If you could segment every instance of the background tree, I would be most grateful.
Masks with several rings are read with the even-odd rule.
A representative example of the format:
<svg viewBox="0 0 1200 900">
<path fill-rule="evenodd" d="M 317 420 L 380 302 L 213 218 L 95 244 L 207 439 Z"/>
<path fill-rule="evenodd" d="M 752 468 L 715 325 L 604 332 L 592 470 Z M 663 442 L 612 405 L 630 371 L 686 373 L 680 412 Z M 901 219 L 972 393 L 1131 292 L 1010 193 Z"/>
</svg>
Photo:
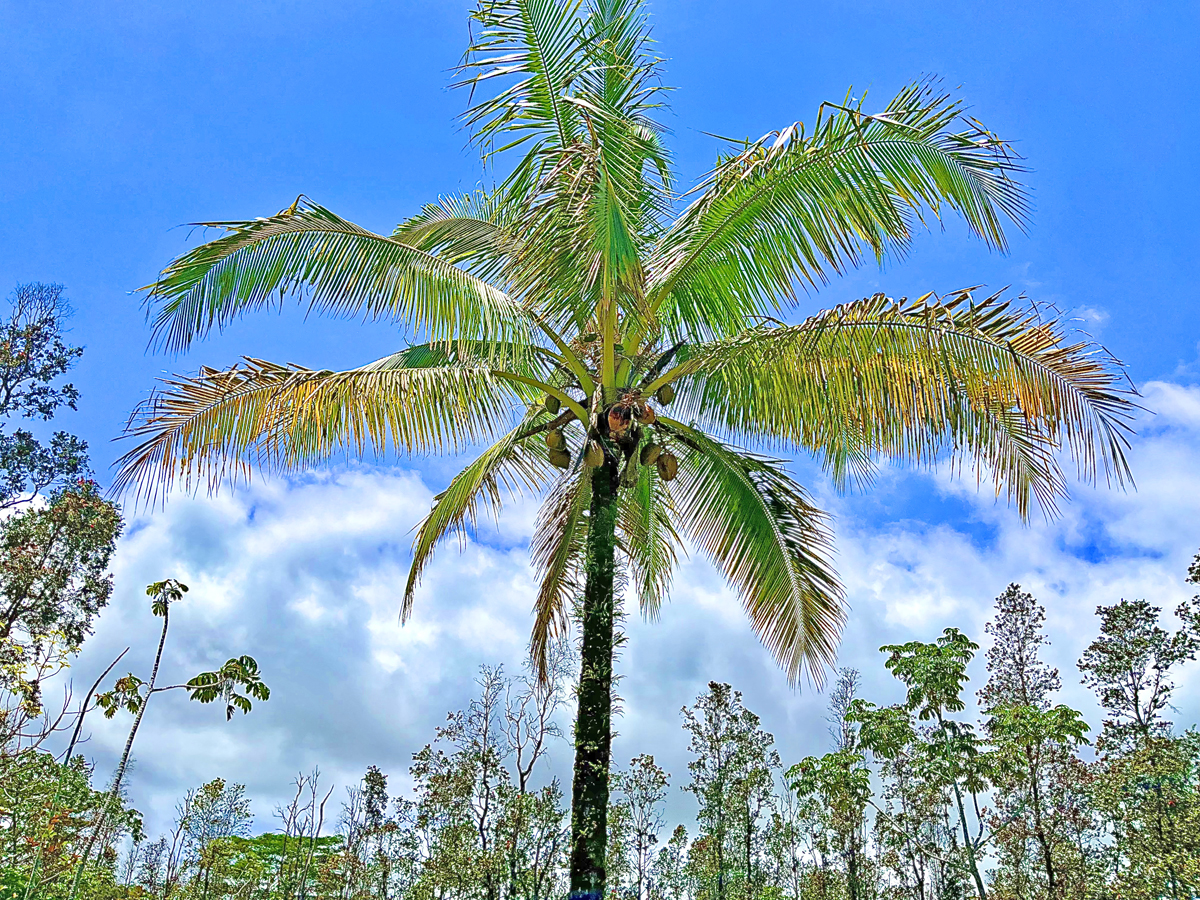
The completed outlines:
<svg viewBox="0 0 1200 900">
<path fill-rule="evenodd" d="M 1191 897 L 1200 887 L 1200 789 L 1200 738 L 1192 728 L 1180 736 L 1172 731 L 1172 723 L 1163 716 L 1175 687 L 1174 675 L 1180 665 L 1195 658 L 1200 645 L 1200 597 L 1194 597 L 1175 609 L 1181 626 L 1172 632 L 1159 625 L 1160 609 L 1141 599 L 1096 608 L 1101 621 L 1100 634 L 1087 648 L 1078 663 L 1085 684 L 1094 690 L 1106 716 L 1097 748 L 1102 752 L 1091 787 L 1095 806 L 1105 820 L 1113 839 L 1108 847 L 1109 871 L 1115 891 L 1138 897 Z M 1189 569 L 1188 582 L 1200 584 L 1200 555 Z"/>
<path fill-rule="evenodd" d="M 210 896 L 213 871 L 222 861 L 225 838 L 248 835 L 253 820 L 248 801 L 245 797 L 245 786 L 240 784 L 227 784 L 224 779 L 217 778 L 194 790 L 188 800 L 188 813 L 183 823 L 186 850 L 197 870 L 200 900 L 206 900 Z"/>
<path fill-rule="evenodd" d="M 881 756 L 895 758 L 905 757 L 917 778 L 935 795 L 947 790 L 952 798 L 961 849 L 952 830 L 949 858 L 963 857 L 980 900 L 987 900 L 980 855 L 987 838 L 978 796 L 988 788 L 990 772 L 972 725 L 948 716 L 966 709 L 962 694 L 967 678 L 966 668 L 979 646 L 957 629 L 950 627 L 933 643 L 915 641 L 880 648 L 889 656 L 884 666 L 908 688 L 904 706 L 879 710 L 861 700 L 852 704 L 852 717 L 861 724 L 862 744 Z M 918 721 L 931 721 L 934 726 L 919 731 L 912 717 Z M 904 836 L 911 841 L 913 833 Z"/>
<path fill-rule="evenodd" d="M 831 733 L 835 742 L 835 750 L 821 757 L 808 757 L 786 771 L 789 785 L 803 803 L 808 802 L 814 812 L 812 825 L 827 832 L 821 843 L 832 848 L 843 859 L 846 894 L 849 900 L 863 900 L 868 895 L 863 871 L 865 867 L 866 812 L 872 793 L 870 774 L 859 746 L 856 725 L 851 713 L 860 678 L 856 669 L 841 669 L 831 691 L 830 703 Z"/>
<path fill-rule="evenodd" d="M 684 788 L 697 798 L 699 834 L 693 848 L 694 864 L 706 882 L 700 889 L 701 895 L 718 900 L 755 896 L 761 887 L 765 833 L 774 805 L 774 777 L 781 766 L 772 735 L 761 729 L 759 717 L 744 707 L 741 693 L 724 684 L 711 682 L 707 693 L 698 697 L 694 707 L 683 709 L 684 727 L 690 734 L 689 749 L 693 758 L 688 767 L 693 779 Z"/>
<path fill-rule="evenodd" d="M 69 663 L 90 631 L 94 616 L 107 604 L 113 587 L 108 565 L 122 525 L 118 507 L 102 498 L 88 468 L 86 443 L 65 431 L 55 431 L 44 444 L 24 423 L 49 421 L 64 408 L 75 409 L 79 394 L 73 385 L 61 379 L 84 351 L 66 342 L 66 323 L 72 313 L 60 285 L 30 283 L 17 286 L 0 317 L 0 512 L 0 635 L 0 755 L 38 746 L 58 729 L 70 727 L 78 713 L 69 709 L 69 699 L 61 708 L 45 709 L 41 695 L 42 684 Z"/>
<path fill-rule="evenodd" d="M 545 710 L 551 708 L 564 687 L 558 682 L 541 683 L 535 678 L 508 679 L 500 669 L 483 668 L 478 681 L 479 693 L 466 710 L 451 714 L 437 732 L 437 740 L 414 755 L 411 773 L 416 792 L 415 819 L 423 854 L 418 890 L 437 896 L 494 898 L 505 897 L 547 900 L 560 890 L 561 867 L 566 847 L 561 790 L 555 780 L 536 790 L 531 781 L 534 766 L 544 757 L 548 741 L 556 737 Z"/>
<path fill-rule="evenodd" d="M 746 771 L 778 772 L 769 735 L 730 685 L 713 685 L 687 710 L 682 722 L 695 754 L 687 788 L 698 799 L 695 841 L 679 822 L 662 845 L 649 841 L 664 821 L 665 773 L 644 754 L 615 776 L 608 850 L 609 896 L 617 900 L 638 896 L 641 858 L 655 849 L 639 891 L 646 900 L 744 900 L 965 900 L 980 893 L 966 851 L 970 845 L 990 900 L 1121 897 L 1143 900 L 1189 900 L 1196 894 L 1200 825 L 1200 737 L 1159 724 L 1148 737 L 1129 743 L 1106 743 L 1097 762 L 1087 765 L 1076 755 L 1086 729 L 1076 712 L 1054 702 L 1055 671 L 1041 660 L 1042 614 L 1036 599 L 1012 586 L 1000 596 L 989 632 L 993 639 L 979 737 L 964 714 L 971 641 L 951 628 L 936 642 L 891 645 L 885 660 L 906 686 L 905 702 L 882 708 L 857 697 L 855 672 L 841 671 L 829 701 L 833 751 L 792 766 L 786 780 L 757 795 L 761 808 L 746 804 Z M 568 891 L 567 819 L 562 792 L 530 748 L 554 746 L 555 734 L 541 735 L 538 712 L 562 686 L 542 683 L 530 669 L 515 678 L 487 669 L 473 705 L 450 716 L 432 744 L 415 754 L 407 789 L 373 766 L 351 786 L 336 828 L 328 805 L 335 789 L 314 772 L 296 779 L 294 797 L 277 809 L 273 831 L 246 834 L 248 807 L 241 787 L 218 779 L 183 795 L 174 825 L 156 839 L 141 839 L 140 818 L 125 802 L 113 808 L 78 892 L 91 900 L 505 900 L 555 900 Z M 71 873 L 110 794 L 90 787 L 90 771 L 80 757 L 65 770 L 48 755 L 25 752 L 0 761 L 0 883 L 23 900 L 68 895 Z M 1160 680 L 1186 687 L 1182 662 Z"/>
<path fill-rule="evenodd" d="M 0 881 L 8 897 L 25 898 L 45 896 L 65 897 L 70 888 L 79 849 L 96 831 L 95 824 L 111 795 L 91 787 L 92 770 L 81 756 L 60 763 L 48 752 L 30 749 L 20 753 L 0 755 Z M 121 842 L 128 836 L 141 839 L 142 817 L 122 796 L 110 811 L 106 824 L 96 839 L 103 864 L 92 875 L 92 888 L 106 882 L 110 892 L 114 887 L 111 868 Z"/>
<path fill-rule="evenodd" d="M 1075 753 L 1088 729 L 1080 713 L 1062 705 L 1051 706 L 1051 696 L 1061 688 L 1060 672 L 1042 661 L 1039 648 L 1050 643 L 1043 631 L 1046 610 L 1029 594 L 1013 583 L 995 601 L 995 617 L 985 627 L 994 642 L 986 653 L 989 678 L 979 695 L 981 709 L 989 716 L 984 726 L 992 751 L 996 807 L 991 819 L 1001 863 L 993 879 L 1000 884 L 1000 894 L 1016 897 L 1082 897 L 1086 888 L 1086 861 L 1079 852 L 1079 830 L 1088 826 L 1077 816 L 1085 766 Z"/>
<path fill-rule="evenodd" d="M 111 808 L 118 799 L 131 756 L 132 748 L 150 699 L 157 693 L 180 689 L 187 690 L 190 699 L 205 703 L 220 700 L 225 704 L 226 720 L 231 719 L 236 708 L 248 714 L 254 700 L 267 701 L 271 693 L 259 675 L 257 663 L 252 657 L 244 656 L 230 659 L 217 671 L 201 673 L 186 683 L 163 686 L 156 685 L 169 627 L 170 606 L 182 599 L 189 588 L 173 578 L 148 585 L 145 592 L 152 598 L 151 610 L 163 623 L 149 678 L 145 681 L 131 673 L 119 679 L 111 690 L 96 698 L 107 719 L 123 709 L 131 713 L 134 719 L 123 748 L 109 793 L 109 800 L 102 809 L 80 857 L 71 894 L 73 900 L 97 839 L 102 833 Z"/>
<path fill-rule="evenodd" d="M 646 900 L 652 895 L 651 868 L 654 858 L 654 850 L 659 841 L 659 836 L 666 823 L 663 806 L 669 783 L 669 775 L 655 763 L 653 755 L 642 754 L 633 758 L 625 771 L 618 773 L 615 782 L 616 792 L 629 812 L 629 828 L 631 836 L 631 868 L 633 875 L 635 900 Z"/>
<path fill-rule="evenodd" d="M 676 826 L 667 842 L 659 851 L 654 860 L 651 879 L 652 889 L 651 896 L 657 900 L 683 900 L 691 896 L 691 880 L 687 867 L 687 850 L 689 841 L 686 827 L 681 824 Z"/>
<path fill-rule="evenodd" d="M 83 347 L 69 346 L 65 340 L 71 310 L 62 286 L 36 282 L 19 285 L 9 299 L 7 316 L 0 325 L 0 422 L 0 509 L 26 503 L 48 489 L 65 488 L 90 475 L 86 443 L 64 431 L 55 432 L 44 445 L 28 429 L 11 427 L 15 419 L 50 421 L 63 406 L 75 410 L 79 394 L 73 384 L 57 382 L 83 355 Z"/>
<path fill-rule="evenodd" d="M 1160 609 L 1143 600 L 1122 600 L 1114 605 L 1096 607 L 1101 621 L 1100 636 L 1090 644 L 1078 662 L 1084 684 L 1094 690 L 1107 715 L 1101 740 L 1104 747 L 1129 746 L 1169 731 L 1171 723 L 1160 715 L 1167 708 L 1174 688 L 1170 672 L 1183 662 L 1194 659 L 1200 646 L 1200 597 L 1178 606 L 1176 613 L 1182 624 L 1176 632 L 1169 632 L 1159 625 Z"/>
</svg>

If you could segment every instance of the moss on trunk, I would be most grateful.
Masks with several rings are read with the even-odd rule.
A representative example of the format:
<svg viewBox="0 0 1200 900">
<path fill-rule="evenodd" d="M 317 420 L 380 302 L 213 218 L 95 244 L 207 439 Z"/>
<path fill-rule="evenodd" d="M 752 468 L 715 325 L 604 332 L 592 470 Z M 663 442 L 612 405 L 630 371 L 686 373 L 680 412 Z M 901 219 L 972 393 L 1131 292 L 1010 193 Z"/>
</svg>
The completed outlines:
<svg viewBox="0 0 1200 900">
<path fill-rule="evenodd" d="M 578 692 L 578 709 L 575 730 L 575 757 L 573 781 L 570 878 L 571 900 L 599 900 L 604 896 L 610 752 L 615 601 L 614 588 L 618 478 L 618 461 L 606 455 L 605 463 L 593 471 L 585 567 L 586 582 L 582 614 L 581 671 Z"/>
</svg>

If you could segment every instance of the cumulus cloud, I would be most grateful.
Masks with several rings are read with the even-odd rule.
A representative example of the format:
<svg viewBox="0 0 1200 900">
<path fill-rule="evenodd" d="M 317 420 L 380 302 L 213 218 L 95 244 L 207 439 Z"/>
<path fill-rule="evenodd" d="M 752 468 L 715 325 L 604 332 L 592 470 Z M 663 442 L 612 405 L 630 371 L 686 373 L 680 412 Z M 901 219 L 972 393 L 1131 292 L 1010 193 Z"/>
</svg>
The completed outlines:
<svg viewBox="0 0 1200 900">
<path fill-rule="evenodd" d="M 182 790 L 217 776 L 246 783 L 262 829 L 294 773 L 317 766 L 338 785 L 355 783 L 369 763 L 379 765 L 401 786 L 412 754 L 430 739 L 447 712 L 468 702 L 479 664 L 522 665 L 535 586 L 526 549 L 536 505 L 522 501 L 461 549 L 448 542 L 427 571 L 412 620 L 402 627 L 397 618 L 409 560 L 410 531 L 429 508 L 434 491 L 416 471 L 353 468 L 295 480 L 262 483 L 230 497 L 173 499 L 164 510 L 137 518 L 119 549 L 116 565 L 117 592 L 75 674 L 85 682 L 127 644 L 135 671 L 147 669 L 158 627 L 140 587 L 159 578 L 178 577 L 193 589 L 173 614 L 164 678 L 181 679 L 243 651 L 257 656 L 274 696 L 250 715 L 225 724 L 222 713 L 171 694 L 156 696 L 137 741 L 130 793 L 154 829 L 165 825 Z M 952 624 L 981 639 L 993 597 L 1016 580 L 1048 606 L 1053 661 L 1063 669 L 1066 699 L 1099 720 L 1087 694 L 1075 686 L 1074 661 L 1095 632 L 1094 607 L 1123 597 L 1144 597 L 1170 610 L 1188 594 L 1182 578 L 1200 537 L 1200 388 L 1164 382 L 1149 385 L 1132 455 L 1137 491 L 1079 487 L 1056 521 L 1021 524 L 1013 512 L 968 481 L 889 469 L 866 497 L 837 498 L 825 487 L 815 486 L 835 516 L 839 563 L 852 607 L 839 662 L 864 672 L 864 695 L 888 703 L 901 695 L 881 666 L 880 644 L 934 636 Z M 614 750 L 618 763 L 640 752 L 653 752 L 681 784 L 686 778 L 686 744 L 677 713 L 713 680 L 732 682 L 775 735 L 785 762 L 826 749 L 825 698 L 808 686 L 794 691 L 759 643 L 719 575 L 700 558 L 681 564 L 671 598 L 657 623 L 630 617 L 619 667 L 622 708 Z M 116 761 L 127 722 L 95 720 L 85 749 L 104 771 Z M 1198 680 L 1189 670 L 1190 688 L 1180 692 L 1180 721 L 1196 721 Z M 551 756 L 551 771 L 569 779 L 570 751 L 564 743 Z M 679 792 L 672 799 L 675 815 L 689 815 L 690 799 Z M 881 507 L 879 497 L 907 498 Z"/>
</svg>

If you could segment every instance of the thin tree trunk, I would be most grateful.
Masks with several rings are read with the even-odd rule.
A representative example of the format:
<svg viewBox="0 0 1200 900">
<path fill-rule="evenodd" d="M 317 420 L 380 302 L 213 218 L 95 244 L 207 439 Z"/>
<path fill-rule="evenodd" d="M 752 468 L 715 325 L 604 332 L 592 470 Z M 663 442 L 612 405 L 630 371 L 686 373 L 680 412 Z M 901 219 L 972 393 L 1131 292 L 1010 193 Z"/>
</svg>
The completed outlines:
<svg viewBox="0 0 1200 900">
<path fill-rule="evenodd" d="M 979 900 L 987 900 L 986 892 L 983 880 L 980 873 L 974 845 L 971 839 L 960 789 L 956 781 L 953 785 L 953 791 L 956 801 L 960 824 L 964 839 L 965 847 L 971 872 L 976 885 Z"/>
<path fill-rule="evenodd" d="M 1057 900 L 1059 891 L 1053 860 L 1052 848 L 1042 820 L 1042 806 L 1036 766 L 1030 764 L 1030 771 L 1033 805 L 1035 833 L 1043 858 L 1043 863 L 1047 876 L 1047 893 L 1049 900 Z"/>
<path fill-rule="evenodd" d="M 154 687 L 159 670 L 169 625 L 169 603 L 163 606 L 163 624 L 152 670 L 147 686 L 147 694 L 140 704 L 133 724 L 127 738 L 111 790 L 102 809 L 101 814 L 90 836 L 75 873 L 70 895 L 71 900 L 75 898 L 83 872 L 88 862 L 91 853 L 106 822 L 110 808 L 119 795 L 119 790 L 130 758 L 132 746 L 149 701 L 154 692 Z"/>
<path fill-rule="evenodd" d="M 602 900 L 606 882 L 605 862 L 609 781 L 615 602 L 614 591 L 616 518 L 617 514 L 618 461 L 607 456 L 603 465 L 593 471 L 585 567 L 586 582 L 582 615 L 582 644 L 574 759 L 570 880 L 570 900 Z"/>
</svg>

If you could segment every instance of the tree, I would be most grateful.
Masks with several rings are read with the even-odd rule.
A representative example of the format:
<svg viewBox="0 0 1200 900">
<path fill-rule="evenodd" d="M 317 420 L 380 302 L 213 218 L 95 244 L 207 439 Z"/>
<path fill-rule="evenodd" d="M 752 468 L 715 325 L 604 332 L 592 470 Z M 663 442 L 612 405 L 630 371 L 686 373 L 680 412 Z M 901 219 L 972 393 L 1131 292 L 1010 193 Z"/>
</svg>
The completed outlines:
<svg viewBox="0 0 1200 900">
<path fill-rule="evenodd" d="M 650 872 L 654 857 L 653 852 L 659 840 L 659 835 L 666 823 L 662 808 L 669 783 L 669 775 L 656 764 L 652 755 L 640 754 L 632 759 L 627 770 L 616 774 L 615 788 L 629 814 L 629 823 L 635 900 L 648 900 L 654 891 L 650 880 Z"/>
<path fill-rule="evenodd" d="M 991 751 L 997 808 L 992 819 L 1001 861 L 995 880 L 1012 885 L 1013 896 L 1082 897 L 1086 886 L 1086 866 L 1078 851 L 1078 829 L 1087 825 L 1076 815 L 1079 784 L 1084 767 L 1074 751 L 1085 742 L 1087 727 L 1080 713 L 1061 704 L 1051 707 L 1051 695 L 1062 686 L 1058 670 L 1041 661 L 1039 649 L 1049 642 L 1042 630 L 1046 612 L 1033 596 L 1012 583 L 995 601 L 996 617 L 984 627 L 995 641 L 986 654 L 989 679 L 979 694 L 981 708 L 989 715 L 985 728 Z M 1037 859 L 1041 865 L 1028 866 L 1029 859 Z"/>
<path fill-rule="evenodd" d="M 69 651 L 82 643 L 96 614 L 107 604 L 113 586 L 107 568 L 122 525 L 118 507 L 101 497 L 88 466 L 86 443 L 64 431 L 56 431 L 44 445 L 26 428 L 12 427 L 17 420 L 51 420 L 63 408 L 75 409 L 79 394 L 72 384 L 59 382 L 84 351 L 65 342 L 66 322 L 72 312 L 60 285 L 32 283 L 18 286 L 9 301 L 7 316 L 0 320 L 0 510 L 7 511 L 0 525 L 0 654 L 10 657 L 40 656 L 48 644 L 59 643 Z M 39 684 L 24 682 L 35 693 Z"/>
<path fill-rule="evenodd" d="M 507 678 L 500 669 L 483 667 L 477 682 L 480 691 L 465 710 L 449 714 L 433 743 L 414 754 L 410 771 L 416 790 L 415 822 L 424 850 L 419 889 L 436 896 L 548 900 L 561 890 L 558 878 L 566 843 L 563 827 L 562 792 L 556 780 L 535 791 L 530 781 L 535 767 L 556 732 L 549 717 L 558 704 L 563 685 L 557 678 L 544 683 L 533 677 Z M 551 673 L 563 674 L 561 665 Z"/>
<path fill-rule="evenodd" d="M 192 791 L 188 804 L 189 811 L 183 825 L 187 848 L 199 871 L 202 884 L 200 895 L 203 900 L 209 896 L 212 871 L 219 856 L 218 842 L 230 837 L 247 835 L 253 820 L 245 794 L 245 786 L 241 784 L 227 784 L 223 778 L 217 778 Z"/>
<path fill-rule="evenodd" d="M 1088 646 L 1078 663 L 1085 684 L 1094 690 L 1107 718 L 1097 746 L 1102 755 L 1095 768 L 1091 796 L 1114 836 L 1110 857 L 1110 874 L 1117 892 L 1138 897 L 1170 897 L 1177 900 L 1194 895 L 1200 887 L 1200 794 L 1200 736 L 1192 729 L 1179 736 L 1172 731 L 1172 723 L 1163 717 L 1174 690 L 1174 670 L 1185 661 L 1194 660 L 1200 647 L 1200 595 L 1180 605 L 1175 611 L 1181 627 L 1172 632 L 1159 625 L 1160 609 L 1143 600 L 1123 601 L 1096 609 L 1101 621 L 1100 635 Z M 1200 555 L 1189 568 L 1188 582 L 1200 584 Z"/>
<path fill-rule="evenodd" d="M 1150 736 L 1124 753 L 1113 753 L 1103 759 L 1090 788 L 1092 804 L 1111 830 L 1108 881 L 1113 894 L 1147 900 L 1189 900 L 1200 892 L 1200 734 L 1193 729 L 1179 736 Z"/>
<path fill-rule="evenodd" d="M 1195 659 L 1200 646 L 1200 596 L 1177 607 L 1176 614 L 1182 624 L 1179 630 L 1170 633 L 1159 625 L 1160 609 L 1143 600 L 1122 600 L 1114 605 L 1096 607 L 1101 623 L 1100 635 L 1088 647 L 1078 662 L 1084 684 L 1095 691 L 1102 707 L 1107 714 L 1101 739 L 1103 746 L 1130 746 L 1168 732 L 1171 724 L 1160 715 L 1168 706 L 1174 687 L 1170 672 L 1182 662 Z"/>
<path fill-rule="evenodd" d="M 970 724 L 950 718 L 949 713 L 962 712 L 966 707 L 961 695 L 968 678 L 965 670 L 979 647 L 957 628 L 947 627 L 934 643 L 914 641 L 879 648 L 889 656 L 884 666 L 908 688 L 905 704 L 880 710 L 862 700 L 851 703 L 851 717 L 859 723 L 863 746 L 886 758 L 908 757 L 917 777 L 938 793 L 947 789 L 952 797 L 968 869 L 980 900 L 988 900 L 979 858 L 986 839 L 978 797 L 988 786 L 990 775 L 988 760 L 980 754 L 979 740 Z M 918 721 L 932 721 L 933 727 L 921 734 L 915 726 L 912 716 Z M 971 799 L 976 827 L 973 831 L 965 799 Z"/>
<path fill-rule="evenodd" d="M 66 896 L 80 846 L 89 839 L 101 810 L 109 803 L 109 793 L 91 788 L 91 770 L 81 756 L 58 762 L 51 753 L 29 750 L 18 754 L 0 756 L 0 881 L 5 873 L 14 873 L 9 897 Z M 115 847 L 126 835 L 141 839 L 141 815 L 120 798 L 98 836 L 103 874 L 111 878 L 111 863 L 116 857 Z"/>
<path fill-rule="evenodd" d="M 761 887 L 765 832 L 773 811 L 775 774 L 781 766 L 772 735 L 762 729 L 758 716 L 744 707 L 741 693 L 724 684 L 711 682 L 707 693 L 698 697 L 694 707 L 683 709 L 684 726 L 690 735 L 689 749 L 693 758 L 688 767 L 693 780 L 684 788 L 697 798 L 699 833 L 693 847 L 693 859 L 706 884 L 702 885 L 701 895 L 712 900 L 754 897 Z"/>
<path fill-rule="evenodd" d="M 9 315 L 0 325 L 0 419 L 7 425 L 15 417 L 48 421 L 63 407 L 75 409 L 79 394 L 72 384 L 55 384 L 83 354 L 83 348 L 66 345 L 66 321 L 72 314 L 61 285 L 34 283 L 18 285 L 9 302 Z M 89 475 L 86 443 L 63 431 L 54 432 L 48 445 L 43 445 L 26 428 L 0 432 L 0 509 L 26 503 L 50 487 L 65 488 Z"/>
<path fill-rule="evenodd" d="M 802 802 L 815 800 L 814 811 L 818 812 L 814 825 L 827 832 L 832 839 L 828 841 L 844 860 L 848 900 L 863 900 L 863 871 L 867 807 L 872 795 L 870 774 L 859 746 L 851 711 L 860 679 L 856 669 L 841 669 L 830 696 L 831 733 L 835 740 L 836 750 L 821 757 L 807 757 L 787 771 L 789 786 Z"/>
<path fill-rule="evenodd" d="M 688 837 L 686 828 L 681 824 L 676 826 L 665 846 L 660 849 L 655 859 L 652 869 L 652 879 L 653 891 L 651 896 L 656 900 L 686 900 L 690 895 L 690 880 L 687 870 L 687 859 Z"/>
<path fill-rule="evenodd" d="M 925 464 L 966 461 L 992 471 L 995 485 L 1025 516 L 1035 501 L 1051 510 L 1066 488 L 1056 451 L 1075 456 L 1082 476 L 1126 478 L 1123 431 L 1130 410 L 1109 357 L 1023 305 L 967 292 L 899 301 L 875 295 L 786 326 L 775 317 L 795 307 L 798 285 L 817 288 L 835 273 L 908 247 L 914 222 L 956 212 L 990 248 L 1006 248 L 1005 222 L 1025 223 L 1025 197 L 1008 144 L 962 114 L 962 103 L 929 83 L 910 85 L 875 115 L 857 101 L 821 107 L 814 121 L 727 146 L 693 191 L 679 195 L 657 115 L 665 96 L 641 0 L 479 0 L 460 82 L 473 92 L 465 122 L 486 158 L 516 157 L 500 185 L 428 206 L 387 236 L 372 233 L 303 197 L 264 219 L 215 224 L 227 233 L 173 261 L 149 289 L 155 333 L 164 346 L 178 350 L 245 313 L 273 307 L 289 294 L 307 298 L 310 311 L 388 321 L 413 342 L 387 358 L 345 372 L 314 370 L 256 360 L 169 381 L 135 413 L 128 433 L 139 442 L 123 458 L 117 484 L 161 498 L 177 478 L 214 487 L 251 471 L 301 469 L 340 450 L 431 453 L 489 444 L 448 486 L 417 533 L 403 616 L 434 548 L 447 534 L 471 529 L 481 505 L 500 506 L 504 487 L 549 491 L 531 548 L 543 575 L 531 643 L 536 658 L 566 626 L 578 598 L 581 651 L 572 806 L 572 895 L 595 898 L 604 893 L 617 572 L 626 573 L 643 614 L 657 614 L 685 537 L 709 557 L 735 587 L 756 631 L 793 682 L 807 670 L 818 681 L 833 658 L 844 612 L 840 586 L 828 560 L 828 520 L 779 462 L 725 442 L 814 453 L 840 485 L 869 476 L 879 455 Z"/>
<path fill-rule="evenodd" d="M 163 622 L 149 678 L 146 682 L 131 673 L 117 680 L 113 688 L 96 699 L 107 718 L 112 718 L 119 710 L 126 710 L 134 716 L 111 786 L 107 803 L 102 808 L 92 832 L 80 858 L 71 894 L 73 900 L 97 839 L 101 833 L 111 807 L 119 796 L 132 751 L 133 744 L 150 700 L 155 694 L 180 689 L 186 690 L 190 698 L 204 704 L 219 700 L 225 705 L 226 720 L 231 719 L 236 708 L 245 714 L 250 711 L 254 700 L 267 701 L 271 692 L 259 675 L 257 662 L 250 656 L 232 658 L 216 671 L 201 673 L 185 683 L 162 686 L 156 685 L 169 627 L 170 606 L 181 600 L 189 588 L 174 578 L 147 585 L 146 594 L 152 598 L 151 609 Z"/>
<path fill-rule="evenodd" d="M 59 631 L 70 644 L 78 647 L 90 630 L 93 617 L 107 604 L 113 585 L 107 568 L 123 523 L 116 506 L 102 498 L 94 481 L 80 481 L 77 485 L 54 492 L 45 507 L 25 510 L 0 522 L 0 641 L 9 639 L 17 628 L 33 642 L 52 631 Z"/>
</svg>

